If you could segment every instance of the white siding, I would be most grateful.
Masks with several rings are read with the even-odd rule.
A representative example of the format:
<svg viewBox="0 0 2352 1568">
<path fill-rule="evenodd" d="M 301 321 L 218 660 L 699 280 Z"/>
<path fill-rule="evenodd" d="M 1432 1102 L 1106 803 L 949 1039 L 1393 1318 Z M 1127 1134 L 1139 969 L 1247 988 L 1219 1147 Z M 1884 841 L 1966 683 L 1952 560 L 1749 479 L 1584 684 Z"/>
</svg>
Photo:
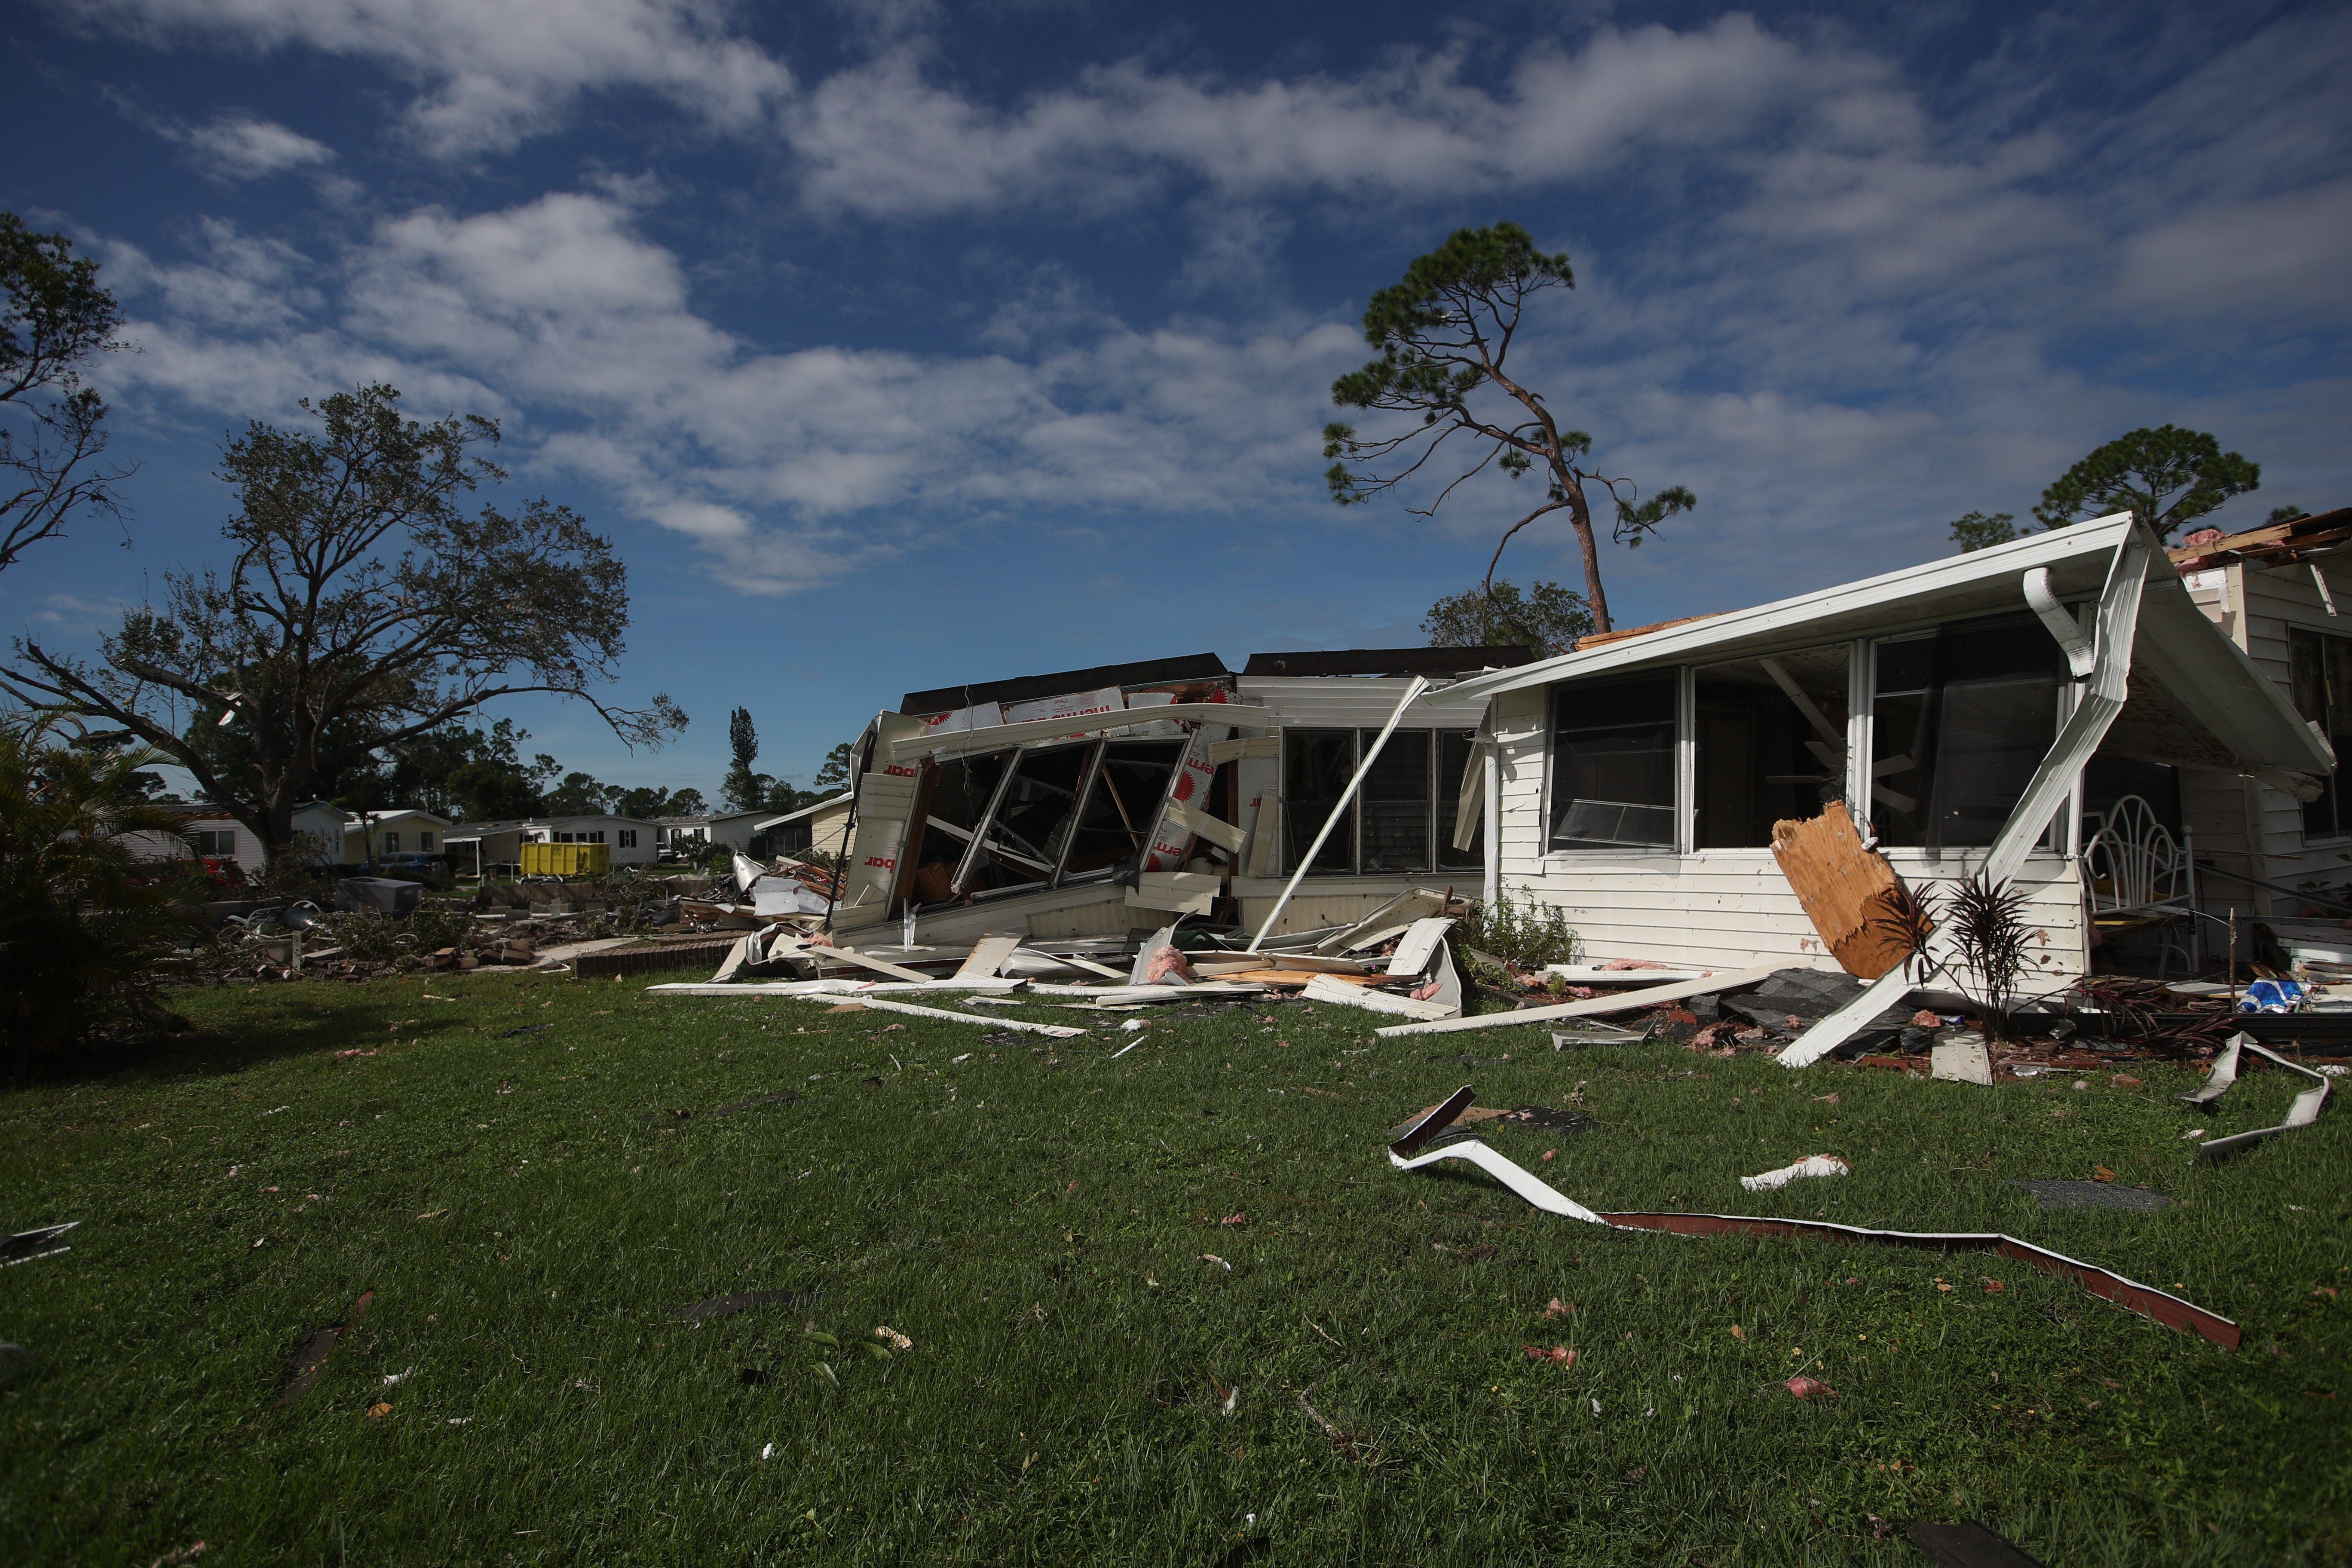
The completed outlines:
<svg viewBox="0 0 2352 1568">
<path fill-rule="evenodd" d="M 1834 965 L 1769 850 L 1709 851 L 1692 855 L 1543 855 L 1546 695 L 1541 688 L 1504 693 L 1496 698 L 1494 721 L 1502 755 L 1502 875 L 1506 891 L 1561 910 L 1595 959 L 1643 957 L 1727 967 L 1777 961 L 1796 964 Z M 2044 984 L 2053 987 L 2082 973 L 2086 954 L 2079 884 L 2074 864 L 2061 856 L 2033 856 L 2020 875 L 2037 934 L 2032 951 Z M 1957 853 L 1932 863 L 1922 851 L 1894 850 L 1887 858 L 1915 887 L 1961 879 L 1974 868 Z"/>
<path fill-rule="evenodd" d="M 2285 790 L 2207 769 L 2182 771 L 2183 816 L 2199 857 L 2260 879 L 2288 885 L 2316 878 L 2341 886 L 2351 872 L 2352 838 L 2306 843 L 2300 803 Z M 2297 626 L 2352 637 L 2352 567 L 2322 563 L 2340 615 L 2330 616 L 2307 563 L 2269 569 L 2242 563 L 2192 576 L 2192 598 L 2291 699 L 2290 628 Z M 2286 897 L 2243 887 L 2220 875 L 2200 878 L 2200 906 L 2220 916 L 2234 910 L 2258 915 L 2292 912 Z"/>
</svg>

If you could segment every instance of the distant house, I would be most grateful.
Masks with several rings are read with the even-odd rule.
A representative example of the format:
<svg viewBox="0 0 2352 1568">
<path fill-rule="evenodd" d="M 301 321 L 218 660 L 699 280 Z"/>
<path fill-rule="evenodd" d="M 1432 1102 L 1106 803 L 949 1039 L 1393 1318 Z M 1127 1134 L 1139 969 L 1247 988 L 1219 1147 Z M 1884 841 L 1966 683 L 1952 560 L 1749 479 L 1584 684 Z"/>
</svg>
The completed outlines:
<svg viewBox="0 0 2352 1568">
<path fill-rule="evenodd" d="M 661 835 L 660 847 L 677 855 L 694 855 L 712 845 L 723 845 L 740 853 L 748 853 L 763 818 L 772 815 L 764 811 L 746 811 L 687 816 L 663 817 L 657 823 Z"/>
<path fill-rule="evenodd" d="M 520 846 L 525 843 L 589 843 L 608 845 L 611 866 L 652 864 L 656 859 L 658 825 L 650 821 L 607 815 L 579 816 L 460 824 L 446 839 L 455 871 L 462 875 L 483 875 L 515 867 L 520 859 Z"/>
<path fill-rule="evenodd" d="M 125 836 L 139 858 L 164 860 L 194 858 L 235 866 L 247 877 L 257 877 L 266 868 L 268 855 L 259 837 L 214 804 L 165 804 L 161 807 L 183 817 L 178 834 L 143 833 Z M 317 864 L 336 865 L 346 863 L 346 835 L 352 817 L 328 802 L 313 801 L 295 809 L 291 824 L 297 835 L 309 837 Z"/>
<path fill-rule="evenodd" d="M 412 807 L 355 813 L 346 829 L 347 856 L 351 862 L 373 861 L 385 855 L 416 853 L 441 854 L 452 819 Z"/>
<path fill-rule="evenodd" d="M 800 856 L 813 851 L 837 857 L 845 847 L 853 796 L 845 791 L 840 795 L 790 813 L 765 817 L 755 825 L 755 832 L 761 840 L 764 852 L 770 855 Z"/>
</svg>

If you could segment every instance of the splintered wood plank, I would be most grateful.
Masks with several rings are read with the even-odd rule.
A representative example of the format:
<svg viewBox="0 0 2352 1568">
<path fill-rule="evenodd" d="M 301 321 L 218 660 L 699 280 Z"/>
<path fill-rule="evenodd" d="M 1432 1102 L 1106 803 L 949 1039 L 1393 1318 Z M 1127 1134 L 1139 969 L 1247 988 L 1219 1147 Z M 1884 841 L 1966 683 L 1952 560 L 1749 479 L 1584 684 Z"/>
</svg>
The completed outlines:
<svg viewBox="0 0 2352 1568">
<path fill-rule="evenodd" d="M 1780 820 L 1774 825 L 1772 848 L 1782 871 L 1822 942 L 1849 974 L 1876 980 L 1907 957 L 1906 942 L 1892 924 L 1900 881 L 1885 858 L 1864 847 L 1843 801 L 1830 802 L 1816 818 Z"/>
</svg>

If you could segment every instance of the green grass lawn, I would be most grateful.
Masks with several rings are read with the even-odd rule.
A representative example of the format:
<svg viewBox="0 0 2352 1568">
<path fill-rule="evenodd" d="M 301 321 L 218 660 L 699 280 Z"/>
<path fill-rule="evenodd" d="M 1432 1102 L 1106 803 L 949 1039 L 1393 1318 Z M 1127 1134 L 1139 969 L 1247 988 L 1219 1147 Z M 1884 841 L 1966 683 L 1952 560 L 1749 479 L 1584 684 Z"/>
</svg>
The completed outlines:
<svg viewBox="0 0 2352 1568">
<path fill-rule="evenodd" d="M 1923 1563 L 1898 1531 L 1911 1517 L 1981 1519 L 2054 1567 L 2343 1561 L 2352 1541 L 2352 1108 L 2210 1169 L 2190 1161 L 2182 1069 L 1977 1089 L 1831 1064 L 1802 1073 L 1653 1045 L 1555 1053 L 1537 1028 L 1379 1041 L 1369 1014 L 1294 1005 L 1156 1021 L 1124 1058 L 1123 1018 L 1027 1005 L 1013 1016 L 1098 1026 L 1068 1042 L 788 1001 L 663 998 L 629 984 L 485 975 L 200 992 L 179 1004 L 215 1037 L 147 1069 L 0 1096 L 0 1219 L 83 1221 L 68 1254 L 0 1270 L 0 1337 L 27 1350 L 0 1396 L 0 1561 L 143 1565 L 202 1538 L 204 1564 L 448 1563 Z M 1466 1080 L 1487 1104 L 1577 1106 L 1594 1119 L 1583 1132 L 1494 1131 L 1493 1143 L 1591 1205 L 1819 1215 L 1878 1227 L 2007 1231 L 2181 1294 L 2244 1325 L 2233 1353 L 1992 1256 L 1612 1232 L 1538 1214 L 1467 1166 L 1394 1172 L 1382 1132 Z M 2161 1214 L 2045 1213 L 2009 1179 L 2088 1177 L 2100 1165 L 2179 1200 Z M 306 1394 L 274 1404 L 286 1359 L 304 1332 L 341 1322 L 364 1290 L 373 1301 Z M 2256 1067 L 2213 1120 L 2233 1129 L 2275 1121 L 2293 1086 Z M 1736 1179 L 1815 1152 L 1844 1155 L 1854 1173 L 1750 1195 Z M 712 1297 L 768 1289 L 812 1293 L 694 1323 L 680 1313 Z M 914 1341 L 887 1361 L 863 1350 L 881 1324 Z M 1801 1368 L 1838 1397 L 1800 1402 L 1781 1385 Z M 1349 1444 L 1336 1447 L 1300 1408 L 1306 1393 Z M 1571 1367 L 1531 1360 L 1525 1344 L 1574 1348 Z"/>
</svg>

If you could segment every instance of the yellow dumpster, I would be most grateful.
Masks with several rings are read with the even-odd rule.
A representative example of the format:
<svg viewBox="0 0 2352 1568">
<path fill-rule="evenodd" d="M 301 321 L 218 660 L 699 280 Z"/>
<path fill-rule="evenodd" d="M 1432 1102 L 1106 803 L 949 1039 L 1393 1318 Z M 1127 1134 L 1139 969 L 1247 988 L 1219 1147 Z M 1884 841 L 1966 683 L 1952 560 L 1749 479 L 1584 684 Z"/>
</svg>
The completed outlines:
<svg viewBox="0 0 2352 1568">
<path fill-rule="evenodd" d="M 519 846 L 520 872 L 526 876 L 585 876 L 607 874 L 610 867 L 610 847 L 598 843 L 523 843 Z"/>
</svg>

